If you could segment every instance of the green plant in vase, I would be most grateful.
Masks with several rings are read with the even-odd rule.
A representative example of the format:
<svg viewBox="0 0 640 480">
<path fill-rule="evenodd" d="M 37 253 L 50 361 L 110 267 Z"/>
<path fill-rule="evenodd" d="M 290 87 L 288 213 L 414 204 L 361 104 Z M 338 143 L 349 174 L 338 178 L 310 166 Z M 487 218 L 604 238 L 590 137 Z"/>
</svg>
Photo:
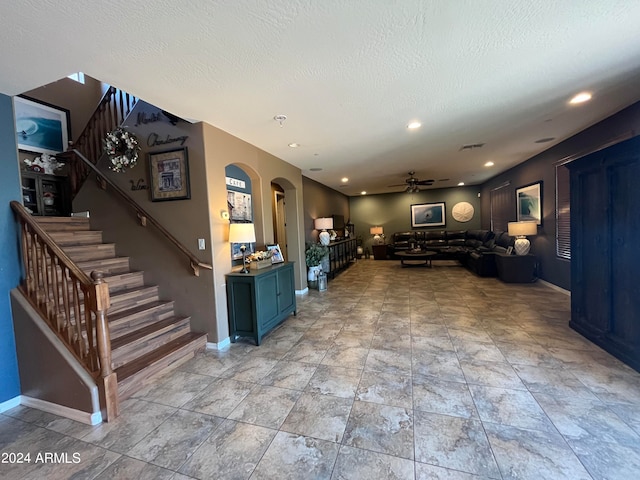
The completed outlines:
<svg viewBox="0 0 640 480">
<path fill-rule="evenodd" d="M 308 277 L 308 281 L 316 281 L 321 270 L 321 263 L 323 259 L 328 253 L 328 247 L 318 243 L 307 243 L 305 254 L 306 264 L 309 268 Z"/>
</svg>

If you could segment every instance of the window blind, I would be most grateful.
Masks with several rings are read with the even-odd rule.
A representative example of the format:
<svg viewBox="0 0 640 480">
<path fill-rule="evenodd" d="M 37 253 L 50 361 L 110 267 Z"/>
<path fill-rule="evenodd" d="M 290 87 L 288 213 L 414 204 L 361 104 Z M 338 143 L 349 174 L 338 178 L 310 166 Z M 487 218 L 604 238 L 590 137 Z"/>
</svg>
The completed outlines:
<svg viewBox="0 0 640 480">
<path fill-rule="evenodd" d="M 556 165 L 556 253 L 559 258 L 571 259 L 570 211 L 570 172 L 565 163 L 561 165 Z"/>
</svg>

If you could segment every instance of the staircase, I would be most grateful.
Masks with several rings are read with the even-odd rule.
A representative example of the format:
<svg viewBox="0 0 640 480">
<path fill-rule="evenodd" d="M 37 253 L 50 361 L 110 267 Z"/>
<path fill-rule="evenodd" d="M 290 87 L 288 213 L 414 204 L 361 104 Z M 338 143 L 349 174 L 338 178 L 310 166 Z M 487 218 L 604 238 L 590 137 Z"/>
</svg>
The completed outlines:
<svg viewBox="0 0 640 480">
<path fill-rule="evenodd" d="M 102 242 L 102 232 L 90 230 L 89 218 L 73 217 L 33 217 L 83 272 L 102 271 L 109 289 L 110 307 L 107 312 L 111 342 L 113 368 L 117 374 L 119 398 L 123 400 L 144 387 L 155 377 L 178 366 L 194 356 L 195 352 L 206 347 L 206 334 L 191 332 L 190 317 L 175 315 L 173 301 L 160 299 L 158 286 L 144 284 L 144 272 L 131 270 L 128 257 L 117 257 L 115 244 Z"/>
</svg>

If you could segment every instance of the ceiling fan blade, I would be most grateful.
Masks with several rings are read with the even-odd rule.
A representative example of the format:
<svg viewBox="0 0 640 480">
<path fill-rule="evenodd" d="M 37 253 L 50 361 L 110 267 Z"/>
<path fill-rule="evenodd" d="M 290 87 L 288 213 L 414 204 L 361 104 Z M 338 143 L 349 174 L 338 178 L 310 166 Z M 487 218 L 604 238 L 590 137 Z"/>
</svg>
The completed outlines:
<svg viewBox="0 0 640 480">
<path fill-rule="evenodd" d="M 423 180 L 414 182 L 418 185 L 429 185 L 433 184 L 435 180 L 431 179 L 427 180 Z"/>
<path fill-rule="evenodd" d="M 386 187 L 396 187 L 403 186 L 403 187 L 407 185 L 406 183 L 402 183 L 404 184 L 399 184 L 389 185 Z"/>
</svg>

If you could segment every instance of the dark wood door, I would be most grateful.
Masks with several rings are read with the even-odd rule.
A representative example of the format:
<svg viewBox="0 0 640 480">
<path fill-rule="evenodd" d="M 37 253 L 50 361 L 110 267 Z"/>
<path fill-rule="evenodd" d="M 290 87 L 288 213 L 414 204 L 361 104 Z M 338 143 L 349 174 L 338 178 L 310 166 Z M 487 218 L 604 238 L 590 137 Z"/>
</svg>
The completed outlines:
<svg viewBox="0 0 640 480">
<path fill-rule="evenodd" d="M 570 326 L 634 368 L 640 370 L 640 266 L 640 257 L 637 246 L 640 239 L 640 190 L 637 185 L 640 180 L 640 138 L 636 137 L 585 157 L 568 165 L 571 172 L 571 241 L 572 315 Z"/>
</svg>

